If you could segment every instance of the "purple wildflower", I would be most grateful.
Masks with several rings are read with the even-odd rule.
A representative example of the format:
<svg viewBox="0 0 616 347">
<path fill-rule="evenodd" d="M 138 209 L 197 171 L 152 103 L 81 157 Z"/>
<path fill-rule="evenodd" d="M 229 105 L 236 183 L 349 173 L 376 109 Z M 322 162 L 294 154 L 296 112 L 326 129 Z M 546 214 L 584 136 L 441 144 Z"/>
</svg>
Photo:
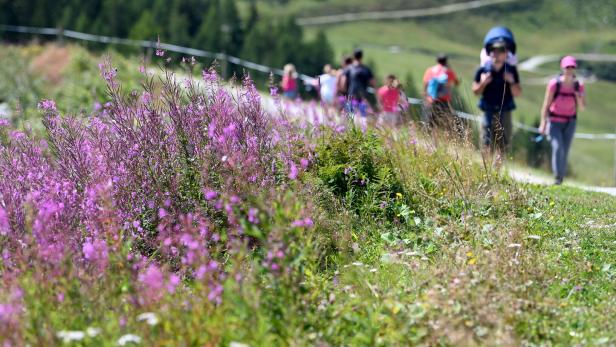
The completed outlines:
<svg viewBox="0 0 616 347">
<path fill-rule="evenodd" d="M 218 193 L 210 190 L 205 192 L 205 199 L 209 201 L 213 200 L 214 199 L 218 196 Z"/>
<path fill-rule="evenodd" d="M 10 225 L 9 221 L 8 216 L 4 208 L 0 207 L 0 235 L 8 235 L 10 232 Z"/>
<path fill-rule="evenodd" d="M 250 208 L 248 212 L 248 221 L 253 224 L 258 224 L 259 222 L 259 220 L 257 216 L 258 212 L 259 211 L 255 208 Z"/>
<path fill-rule="evenodd" d="M 180 283 L 180 277 L 175 274 L 171 274 L 169 277 L 169 279 L 167 285 L 167 291 L 171 294 L 173 294 L 174 293 L 176 288 Z"/>
<path fill-rule="evenodd" d="M 298 173 L 298 169 L 295 163 L 293 162 L 291 162 L 288 177 L 289 179 L 293 180 L 297 179 Z"/>
<path fill-rule="evenodd" d="M 42 100 L 41 100 L 38 105 L 38 108 L 45 111 L 55 111 L 57 110 L 56 105 L 54 100 L 46 99 Z"/>
</svg>

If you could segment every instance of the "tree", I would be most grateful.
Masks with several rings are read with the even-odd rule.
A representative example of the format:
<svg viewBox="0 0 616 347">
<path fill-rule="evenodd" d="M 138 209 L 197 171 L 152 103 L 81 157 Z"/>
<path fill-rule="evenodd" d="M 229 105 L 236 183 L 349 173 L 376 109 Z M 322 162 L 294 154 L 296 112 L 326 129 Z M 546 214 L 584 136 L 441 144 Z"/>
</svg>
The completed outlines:
<svg viewBox="0 0 616 347">
<path fill-rule="evenodd" d="M 306 53 L 303 58 L 303 67 L 305 74 L 314 75 L 320 74 L 324 65 L 332 63 L 334 54 L 331 45 L 330 45 L 324 32 L 320 30 L 313 41 L 306 44 L 307 48 Z"/>
<path fill-rule="evenodd" d="M 193 41 L 193 45 L 197 48 L 217 52 L 222 48 L 221 33 L 221 26 L 222 24 L 220 20 L 217 3 L 213 3 L 208 10 L 205 20 L 202 23 Z"/>
<path fill-rule="evenodd" d="M 297 25 L 294 18 L 290 17 L 281 23 L 279 23 L 274 31 L 276 42 L 274 52 L 273 50 L 272 63 L 276 66 L 281 67 L 287 63 L 294 63 L 299 69 L 303 68 L 303 62 L 301 58 L 307 53 L 304 50 L 305 46 L 302 42 L 303 34 L 302 28 Z"/>
<path fill-rule="evenodd" d="M 131 29 L 129 33 L 129 38 L 135 39 L 150 40 L 155 40 L 160 33 L 160 28 L 158 28 L 154 20 L 154 17 L 150 11 L 146 10 L 142 14 L 139 19 Z"/>
<path fill-rule="evenodd" d="M 241 20 L 234 0 L 221 0 L 222 4 L 220 7 L 221 13 L 220 13 L 223 36 L 223 40 L 226 52 L 232 55 L 236 55 L 240 53 L 244 38 Z"/>
<path fill-rule="evenodd" d="M 167 36 L 169 41 L 174 44 L 181 45 L 187 45 L 191 42 L 188 29 L 188 19 L 186 15 L 181 13 L 179 9 L 176 5 L 172 10 L 169 16 L 169 22 Z"/>
<path fill-rule="evenodd" d="M 249 11 L 249 15 L 245 25 L 244 30 L 245 34 L 250 33 L 256 25 L 258 22 L 260 18 L 256 4 L 256 0 L 251 0 L 250 3 Z"/>
</svg>

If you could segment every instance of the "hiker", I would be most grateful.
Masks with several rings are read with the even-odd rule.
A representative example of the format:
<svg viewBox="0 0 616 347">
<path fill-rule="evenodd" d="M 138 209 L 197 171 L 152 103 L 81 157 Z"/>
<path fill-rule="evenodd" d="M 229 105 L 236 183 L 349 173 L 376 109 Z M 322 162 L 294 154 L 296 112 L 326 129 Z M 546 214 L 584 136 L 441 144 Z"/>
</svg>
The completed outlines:
<svg viewBox="0 0 616 347">
<path fill-rule="evenodd" d="M 294 64 L 286 64 L 283 69 L 282 88 L 283 92 L 283 96 L 288 99 L 295 100 L 298 96 L 298 80 L 297 82 L 298 75 L 295 68 Z"/>
<path fill-rule="evenodd" d="M 585 94 L 585 89 L 583 83 L 577 80 L 575 73 L 577 66 L 577 60 L 572 56 L 566 56 L 561 61 L 560 65 L 562 72 L 559 76 L 551 80 L 547 85 L 543 106 L 541 112 L 541 121 L 539 129 L 540 134 L 549 135 L 552 151 L 551 163 L 556 185 L 561 185 L 566 174 L 568 153 L 573 140 L 576 127 L 576 121 L 578 109 L 584 110 L 586 105 Z"/>
<path fill-rule="evenodd" d="M 483 145 L 492 150 L 497 149 L 502 155 L 509 147 L 512 131 L 512 122 L 511 113 L 516 107 L 513 97 L 518 97 L 521 93 L 520 81 L 517 68 L 506 63 L 508 49 L 505 40 L 499 40 L 492 43 L 487 49 L 491 59 L 486 65 L 479 68 L 476 72 L 472 88 L 475 95 L 482 95 L 478 107 L 484 112 L 483 127 Z"/>
<path fill-rule="evenodd" d="M 363 56 L 363 52 L 360 48 L 354 51 L 353 58 L 354 58 L 353 62 L 345 71 L 345 78 L 348 95 L 347 99 L 346 108 L 347 112 L 352 113 L 358 112 L 361 117 L 366 117 L 368 112 L 369 103 L 368 102 L 368 87 L 374 87 L 375 85 L 374 77 L 372 71 L 362 63 Z"/>
<path fill-rule="evenodd" d="M 348 97 L 348 91 L 346 77 L 346 72 L 350 67 L 354 59 L 350 56 L 344 56 L 341 67 L 338 71 L 336 75 L 336 94 L 338 98 L 338 102 L 341 107 L 344 106 Z"/>
<path fill-rule="evenodd" d="M 454 121 L 454 115 L 451 103 L 451 93 L 453 87 L 459 85 L 459 81 L 455 72 L 448 65 L 448 57 L 444 54 L 439 54 L 436 59 L 437 64 L 428 68 L 425 72 L 423 78 L 423 92 L 425 103 L 427 110 L 426 114 L 427 120 L 426 124 L 431 127 L 437 126 L 440 127 L 447 127 Z"/>
<path fill-rule="evenodd" d="M 323 74 L 319 76 L 318 80 L 319 86 L 319 92 L 321 100 L 325 106 L 329 107 L 333 106 L 335 101 L 336 87 L 337 78 L 336 77 L 336 71 L 328 64 L 326 64 L 323 69 Z"/>
<path fill-rule="evenodd" d="M 396 76 L 391 74 L 386 77 L 385 84 L 377 90 L 377 98 L 382 111 L 380 121 L 380 123 L 390 126 L 397 126 L 400 122 L 400 106 L 401 92 L 399 88 L 399 81 L 397 81 Z"/>
</svg>

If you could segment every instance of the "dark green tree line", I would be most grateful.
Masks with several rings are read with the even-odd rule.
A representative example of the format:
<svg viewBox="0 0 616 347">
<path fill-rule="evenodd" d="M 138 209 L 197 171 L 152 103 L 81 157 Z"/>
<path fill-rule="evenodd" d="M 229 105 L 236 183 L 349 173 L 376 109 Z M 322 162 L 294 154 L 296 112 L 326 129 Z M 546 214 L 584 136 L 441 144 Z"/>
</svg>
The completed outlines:
<svg viewBox="0 0 616 347">
<path fill-rule="evenodd" d="M 319 33 L 314 40 L 305 40 L 302 28 L 296 24 L 294 18 L 264 18 L 258 13 L 256 1 L 251 1 L 245 16 L 241 16 L 234 0 L 92 0 L 88 1 L 74 0 L 0 0 L 0 24 L 33 26 L 38 27 L 59 27 L 88 33 L 145 40 L 156 40 L 158 36 L 162 41 L 237 56 L 263 64 L 278 68 L 287 63 L 294 63 L 301 72 L 311 75 L 319 74 L 323 65 L 332 62 L 333 51 L 324 33 Z M 3 33 L 5 39 L 13 40 L 28 39 L 26 37 Z M 242 73 L 241 67 L 230 66 L 229 73 Z"/>
</svg>

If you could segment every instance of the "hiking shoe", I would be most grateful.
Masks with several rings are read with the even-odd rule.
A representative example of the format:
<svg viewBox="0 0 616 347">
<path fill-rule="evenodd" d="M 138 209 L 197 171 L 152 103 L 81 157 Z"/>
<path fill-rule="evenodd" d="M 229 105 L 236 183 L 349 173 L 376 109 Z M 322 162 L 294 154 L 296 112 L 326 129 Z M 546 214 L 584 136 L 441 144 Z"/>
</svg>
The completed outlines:
<svg viewBox="0 0 616 347">
<path fill-rule="evenodd" d="M 557 185 L 561 185 L 563 181 L 563 178 L 561 177 L 556 177 L 554 184 Z"/>
</svg>

